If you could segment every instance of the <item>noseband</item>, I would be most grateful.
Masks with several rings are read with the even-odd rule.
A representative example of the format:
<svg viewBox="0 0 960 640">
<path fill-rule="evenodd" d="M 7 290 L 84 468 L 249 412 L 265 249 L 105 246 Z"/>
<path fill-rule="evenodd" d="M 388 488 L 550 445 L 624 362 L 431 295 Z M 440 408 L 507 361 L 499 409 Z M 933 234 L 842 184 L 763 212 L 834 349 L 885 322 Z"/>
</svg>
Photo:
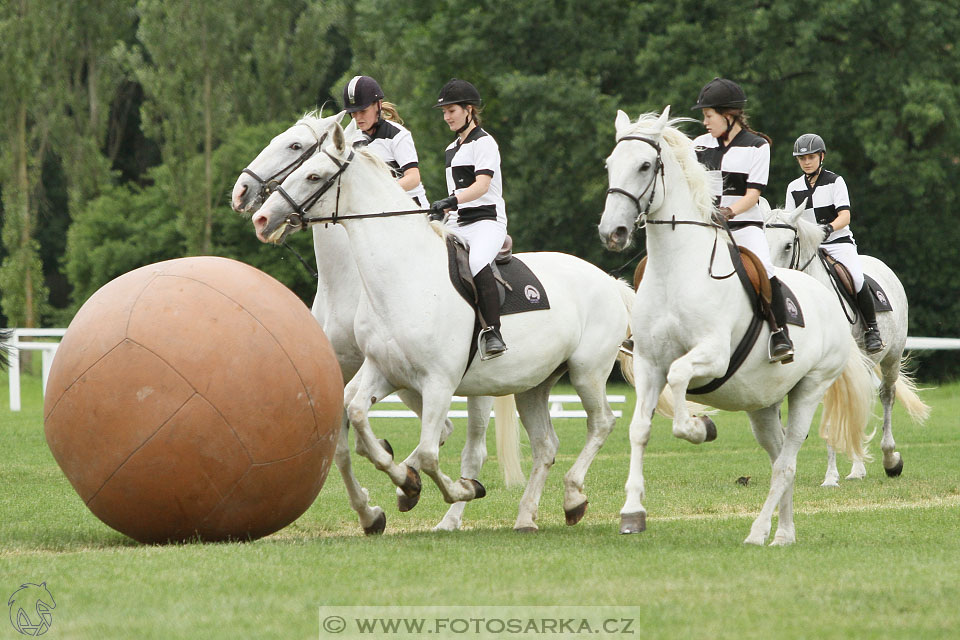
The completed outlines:
<svg viewBox="0 0 960 640">
<path fill-rule="evenodd" d="M 304 150 L 296 159 L 267 178 L 262 178 L 248 167 L 242 170 L 242 173 L 251 176 L 259 185 L 258 197 L 262 203 L 278 188 L 285 178 L 298 168 L 320 148 L 327 135 L 325 132 L 319 139 L 311 126 L 305 123 L 297 123 L 308 127 L 315 138 L 315 142 Z"/>
<path fill-rule="evenodd" d="M 605 193 L 623 195 L 631 200 L 637 208 L 638 214 L 635 221 L 635 226 L 642 227 L 651 207 L 655 194 L 658 173 L 663 182 L 664 172 L 664 166 L 662 161 L 660 144 L 656 141 L 648 137 L 631 135 L 622 137 L 617 140 L 618 144 L 625 140 L 639 140 L 652 146 L 657 153 L 653 174 L 649 182 L 639 196 L 617 187 L 609 187 Z M 645 206 L 640 201 L 649 191 L 650 193 Z"/>
</svg>

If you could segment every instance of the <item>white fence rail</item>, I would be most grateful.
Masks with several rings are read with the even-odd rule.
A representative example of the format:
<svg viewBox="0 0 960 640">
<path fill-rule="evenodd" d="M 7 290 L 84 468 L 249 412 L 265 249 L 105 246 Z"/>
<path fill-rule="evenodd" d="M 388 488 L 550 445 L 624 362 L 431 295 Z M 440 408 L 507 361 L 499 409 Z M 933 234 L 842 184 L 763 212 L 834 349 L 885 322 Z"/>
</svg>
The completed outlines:
<svg viewBox="0 0 960 640">
<path fill-rule="evenodd" d="M 14 329 L 10 341 L 9 394 L 11 411 L 21 411 L 19 351 L 25 350 L 40 351 L 42 359 L 42 389 L 45 390 L 50 369 L 60 342 L 49 340 L 62 338 L 67 330 L 62 328 Z M 558 418 L 572 418 L 585 417 L 585 413 L 579 405 L 579 398 L 574 395 L 551 395 L 549 400 L 551 417 Z M 907 350 L 960 350 L 960 338 L 907 337 L 906 346 Z M 406 409 L 375 409 L 369 413 L 371 417 L 383 418 L 402 417 L 415 417 L 414 413 Z M 463 418 L 467 416 L 466 408 L 452 408 L 447 416 L 454 418 Z M 607 400 L 613 405 L 625 403 L 624 396 L 610 395 Z M 398 396 L 390 395 L 380 403 L 400 403 Z M 465 398 L 455 396 L 453 403 L 462 404 L 466 402 Z M 623 412 L 614 409 L 615 416 L 620 417 Z"/>
</svg>

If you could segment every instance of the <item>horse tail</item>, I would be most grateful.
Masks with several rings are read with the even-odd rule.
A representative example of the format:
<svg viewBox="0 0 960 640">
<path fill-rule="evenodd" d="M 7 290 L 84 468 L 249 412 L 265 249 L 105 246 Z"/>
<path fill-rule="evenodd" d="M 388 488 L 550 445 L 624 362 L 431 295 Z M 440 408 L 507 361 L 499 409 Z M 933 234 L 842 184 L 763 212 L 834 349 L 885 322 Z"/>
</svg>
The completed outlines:
<svg viewBox="0 0 960 640">
<path fill-rule="evenodd" d="M 858 458 L 868 461 L 872 459 L 867 450 L 867 445 L 874 434 L 865 433 L 875 395 L 872 374 L 873 364 L 859 349 L 851 337 L 850 351 L 846 364 L 841 374 L 827 390 L 823 399 L 823 410 L 819 433 L 835 451 L 839 451 L 851 458 Z"/>
<path fill-rule="evenodd" d="M 497 457 L 503 474 L 505 485 L 508 487 L 523 483 L 525 479 L 520 462 L 520 449 L 518 432 L 520 427 L 517 417 L 516 406 L 514 395 L 494 397 L 494 409 Z"/>
<path fill-rule="evenodd" d="M 896 400 L 899 400 L 908 413 L 913 423 L 919 425 L 923 425 L 929 417 L 931 410 L 930 406 L 924 403 L 918 396 L 918 388 L 914 379 L 907 367 L 908 363 L 908 357 L 902 357 L 900 363 L 899 376 L 894 386 Z"/>
<path fill-rule="evenodd" d="M 10 345 L 13 333 L 12 329 L 0 330 L 0 370 L 4 370 L 9 366 L 8 355 L 12 348 Z"/>
</svg>

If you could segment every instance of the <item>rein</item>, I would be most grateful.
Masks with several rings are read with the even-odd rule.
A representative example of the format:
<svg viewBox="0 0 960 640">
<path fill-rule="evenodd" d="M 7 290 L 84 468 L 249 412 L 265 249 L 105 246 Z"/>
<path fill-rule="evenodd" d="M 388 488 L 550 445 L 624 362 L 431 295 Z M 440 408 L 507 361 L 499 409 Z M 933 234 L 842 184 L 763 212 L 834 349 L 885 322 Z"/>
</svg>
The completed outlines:
<svg viewBox="0 0 960 640">
<path fill-rule="evenodd" d="M 315 138 L 315 143 L 306 148 L 300 155 L 290 163 L 266 178 L 262 178 L 248 167 L 243 169 L 241 173 L 251 176 L 259 185 L 258 197 L 263 201 L 276 190 L 278 189 L 285 178 L 298 168 L 318 150 L 327 136 L 325 132 L 322 137 L 317 138 L 316 134 L 310 126 L 305 123 L 298 123 L 308 127 Z"/>
</svg>

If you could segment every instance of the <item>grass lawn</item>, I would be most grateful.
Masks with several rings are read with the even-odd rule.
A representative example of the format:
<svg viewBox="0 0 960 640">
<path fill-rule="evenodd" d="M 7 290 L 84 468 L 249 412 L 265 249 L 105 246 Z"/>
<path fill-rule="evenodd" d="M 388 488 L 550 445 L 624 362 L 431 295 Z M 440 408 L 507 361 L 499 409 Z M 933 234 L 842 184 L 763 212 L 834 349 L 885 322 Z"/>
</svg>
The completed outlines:
<svg viewBox="0 0 960 640">
<path fill-rule="evenodd" d="M 905 464 L 901 478 L 886 478 L 879 460 L 879 435 L 871 447 L 877 454 L 864 481 L 842 481 L 839 489 L 820 489 L 826 462 L 824 444 L 814 435 L 800 452 L 794 497 L 798 543 L 788 548 L 754 548 L 741 544 L 768 491 L 771 470 L 766 455 L 753 439 L 745 414 L 718 415 L 719 440 L 697 446 L 673 438 L 667 421 L 657 418 L 646 461 L 648 531 L 631 537 L 617 534 L 629 453 L 627 427 L 634 397 L 625 385 L 608 391 L 628 395 L 624 415 L 587 476 L 588 513 L 575 528 L 564 525 L 561 480 L 585 440 L 583 420 L 556 420 L 561 448 L 541 503 L 538 534 L 522 536 L 511 531 L 522 487 L 504 488 L 489 433 L 490 458 L 481 477 L 489 496 L 467 507 L 464 530 L 454 533 L 430 532 L 447 508 L 426 476 L 421 503 L 410 513 L 397 512 L 392 485 L 363 458 L 353 465 L 374 501 L 387 511 L 387 532 L 381 537 L 365 538 L 346 502 L 340 475 L 332 471 L 316 503 L 294 525 L 253 543 L 142 546 L 105 526 L 86 509 L 54 462 L 43 437 L 41 385 L 35 376 L 24 379 L 23 412 L 9 412 L 6 375 L 0 372 L 0 597 L 10 596 L 22 583 L 46 583 L 56 602 L 49 638 L 317 638 L 320 606 L 472 605 L 521 607 L 615 605 L 633 619 L 634 638 L 876 638 L 881 637 L 956 638 L 960 624 L 960 383 L 927 390 L 920 395 L 934 410 L 926 427 L 912 426 L 902 409 L 896 409 L 894 433 Z M 378 420 L 373 427 L 403 457 L 417 441 L 417 423 L 405 420 Z M 458 419 L 458 430 L 442 450 L 441 464 L 451 477 L 457 472 L 464 422 Z M 22 636 L 0 619 L 0 640 Z M 849 471 L 849 461 L 841 461 L 841 475 Z M 750 475 L 746 487 L 735 480 Z"/>
</svg>

